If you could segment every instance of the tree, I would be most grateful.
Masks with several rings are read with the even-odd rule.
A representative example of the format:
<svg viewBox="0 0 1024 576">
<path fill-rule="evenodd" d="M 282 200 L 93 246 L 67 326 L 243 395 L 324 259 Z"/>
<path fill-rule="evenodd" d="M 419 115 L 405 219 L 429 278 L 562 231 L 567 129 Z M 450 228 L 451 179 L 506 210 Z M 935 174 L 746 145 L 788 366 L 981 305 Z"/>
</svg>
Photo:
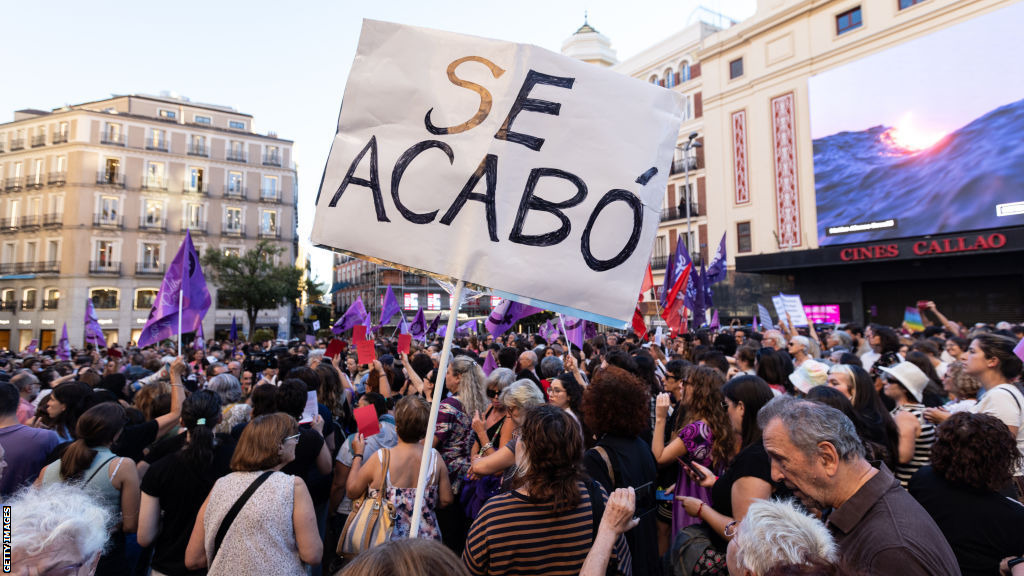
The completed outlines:
<svg viewBox="0 0 1024 576">
<path fill-rule="evenodd" d="M 263 240 L 240 256 L 215 250 L 208 250 L 202 258 L 204 268 L 218 288 L 218 305 L 244 310 L 248 318 L 251 336 L 254 331 L 259 310 L 275 308 L 299 298 L 302 270 L 291 265 L 275 265 L 275 257 L 286 249 Z"/>
</svg>

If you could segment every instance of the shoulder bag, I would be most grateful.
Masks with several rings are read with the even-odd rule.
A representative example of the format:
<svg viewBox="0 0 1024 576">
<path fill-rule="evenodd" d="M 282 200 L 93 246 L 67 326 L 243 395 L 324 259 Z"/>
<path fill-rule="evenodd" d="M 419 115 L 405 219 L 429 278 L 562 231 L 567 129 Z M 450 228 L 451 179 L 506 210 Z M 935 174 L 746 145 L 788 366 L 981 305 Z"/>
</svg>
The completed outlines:
<svg viewBox="0 0 1024 576">
<path fill-rule="evenodd" d="M 353 510 L 348 517 L 342 530 L 337 549 L 337 554 L 347 559 L 351 558 L 368 549 L 388 541 L 393 531 L 396 515 L 393 504 L 386 498 L 385 484 L 389 468 L 390 454 L 388 448 L 383 448 L 383 465 L 380 484 L 376 498 L 370 498 L 365 494 L 353 503 Z"/>
</svg>

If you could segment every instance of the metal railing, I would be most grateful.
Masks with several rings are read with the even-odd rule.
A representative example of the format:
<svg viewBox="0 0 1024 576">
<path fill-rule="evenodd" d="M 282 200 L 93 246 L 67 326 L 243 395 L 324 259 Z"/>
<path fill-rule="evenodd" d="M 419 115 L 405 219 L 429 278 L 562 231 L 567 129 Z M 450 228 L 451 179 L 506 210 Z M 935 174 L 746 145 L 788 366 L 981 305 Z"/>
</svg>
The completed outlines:
<svg viewBox="0 0 1024 576">
<path fill-rule="evenodd" d="M 152 179 L 144 176 L 141 181 L 140 189 L 145 190 L 158 191 L 162 191 L 166 192 L 168 189 L 168 182 L 164 179 Z"/>
<path fill-rule="evenodd" d="M 207 223 L 205 220 L 198 222 L 186 222 L 180 225 L 180 232 L 185 233 L 183 232 L 190 231 L 193 233 L 205 234 L 207 231 Z"/>
<path fill-rule="evenodd" d="M 6 301 L 0 301 L 0 311 L 9 311 L 14 312 L 17 308 L 17 301 L 11 300 Z"/>
<path fill-rule="evenodd" d="M 61 134 L 62 133 L 57 133 L 53 135 L 52 142 L 54 145 L 68 142 L 69 138 L 67 133 Z"/>
<path fill-rule="evenodd" d="M 24 137 L 19 139 L 12 139 L 10 142 L 10 151 L 14 151 L 23 150 L 25 147 L 25 141 Z"/>
<path fill-rule="evenodd" d="M 280 167 L 282 165 L 281 161 L 281 157 L 279 153 L 275 153 L 271 154 L 264 154 L 262 162 L 263 165 L 270 166 Z"/>
<path fill-rule="evenodd" d="M 121 262 L 106 262 L 90 261 L 89 266 L 89 274 L 108 274 L 121 275 Z"/>
<path fill-rule="evenodd" d="M 43 299 L 41 308 L 44 310 L 55 310 L 59 309 L 59 299 Z"/>
<path fill-rule="evenodd" d="M 18 223 L 16 218 L 0 218 L 0 232 L 13 232 L 18 230 Z"/>
<path fill-rule="evenodd" d="M 26 178 L 26 187 L 32 189 L 39 189 L 46 185 L 46 179 L 44 174 L 40 173 L 31 175 Z"/>
<path fill-rule="evenodd" d="M 651 259 L 651 266 L 652 270 L 661 270 L 666 269 L 669 256 L 661 255 L 655 256 Z"/>
<path fill-rule="evenodd" d="M 63 213 L 49 213 L 44 215 L 43 220 L 43 227 L 57 227 L 62 226 Z"/>
<path fill-rule="evenodd" d="M 260 198 L 260 202 L 281 203 L 282 201 L 281 194 L 280 190 L 274 189 L 261 189 Z"/>
<path fill-rule="evenodd" d="M 167 223 L 165 219 L 161 219 L 157 221 L 152 221 L 145 216 L 141 216 L 138 225 L 139 230 L 152 231 L 167 231 Z"/>
<path fill-rule="evenodd" d="M 4 188 L 7 192 L 18 191 L 22 189 L 24 185 L 24 177 L 11 177 L 6 179 Z"/>
<path fill-rule="evenodd" d="M 258 235 L 260 239 L 280 239 L 281 235 L 280 228 L 277 228 L 273 230 L 265 230 L 261 229 Z"/>
<path fill-rule="evenodd" d="M 166 138 L 154 140 L 152 139 L 147 140 L 145 148 L 149 150 L 167 152 L 169 151 L 169 142 Z"/>
<path fill-rule="evenodd" d="M 31 142 L 31 147 L 35 148 L 36 147 L 46 146 L 46 135 L 44 134 L 33 135 Z"/>
<path fill-rule="evenodd" d="M 96 184 L 98 185 L 119 187 L 124 189 L 125 183 L 125 178 L 124 173 L 115 172 L 104 170 L 100 170 L 97 174 Z"/>
<path fill-rule="evenodd" d="M 105 215 L 101 213 L 94 213 L 93 225 L 98 227 L 123 229 L 124 225 L 124 216 L 115 216 Z"/>
<path fill-rule="evenodd" d="M 207 146 L 203 145 L 190 144 L 188 150 L 188 155 L 194 156 L 209 157 L 209 149 Z"/>
<path fill-rule="evenodd" d="M 101 135 L 101 143 L 107 145 L 125 146 L 125 141 L 124 134 L 114 134 L 106 132 Z"/>
<path fill-rule="evenodd" d="M 674 160 L 671 167 L 670 174 L 681 174 L 690 171 L 690 172 L 704 168 L 704 163 L 701 157 L 693 156 Z"/>
<path fill-rule="evenodd" d="M 162 275 L 165 271 L 165 264 L 155 264 L 143 262 L 136 262 L 136 274 L 142 275 L 153 274 L 157 274 Z"/>
<path fill-rule="evenodd" d="M 247 163 L 247 153 L 243 150 L 231 150 L 229 149 L 226 153 L 226 160 L 234 162 Z"/>
<path fill-rule="evenodd" d="M 244 226 L 239 228 L 230 228 L 225 223 L 222 227 L 221 234 L 222 236 L 231 237 L 245 238 L 247 236 L 245 230 Z"/>
<path fill-rule="evenodd" d="M 62 186 L 66 184 L 67 172 L 51 172 L 48 174 L 47 183 L 50 185 Z"/>
<path fill-rule="evenodd" d="M 687 218 L 686 205 L 684 204 L 679 206 L 667 208 L 661 211 L 661 222 L 662 222 Z M 691 219 L 700 215 L 699 205 L 695 202 L 690 202 L 690 215 Z"/>
<path fill-rule="evenodd" d="M 228 198 L 232 198 L 245 199 L 247 196 L 247 188 L 243 186 L 237 187 L 233 189 L 229 186 L 224 189 L 223 197 Z"/>
<path fill-rule="evenodd" d="M 36 214 L 31 215 L 27 215 L 20 217 L 19 222 L 19 227 L 22 229 L 35 229 L 41 227 L 41 216 Z"/>
<path fill-rule="evenodd" d="M 190 181 L 186 180 L 183 184 L 182 189 L 183 194 L 206 196 L 209 196 L 209 184 L 206 182 L 199 183 L 198 185 L 193 185 Z"/>
</svg>

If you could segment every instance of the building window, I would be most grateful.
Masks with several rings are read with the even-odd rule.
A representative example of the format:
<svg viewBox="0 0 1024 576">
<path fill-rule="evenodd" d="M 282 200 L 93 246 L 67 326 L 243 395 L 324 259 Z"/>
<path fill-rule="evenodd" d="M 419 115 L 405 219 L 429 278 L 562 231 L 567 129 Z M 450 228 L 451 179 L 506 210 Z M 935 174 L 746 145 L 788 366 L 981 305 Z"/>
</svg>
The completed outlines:
<svg viewBox="0 0 1024 576">
<path fill-rule="evenodd" d="M 14 289 L 5 289 L 2 293 L 2 309 L 7 310 L 14 310 L 16 306 L 16 294 Z"/>
<path fill-rule="evenodd" d="M 123 128 L 121 124 L 115 123 L 107 123 L 102 139 L 103 143 L 124 145 L 123 132 Z"/>
<path fill-rule="evenodd" d="M 273 211 L 263 210 L 261 213 L 260 234 L 266 236 L 276 236 L 278 233 L 278 229 L 277 225 L 278 215 L 277 211 Z"/>
<path fill-rule="evenodd" d="M 189 154 L 196 156 L 207 156 L 206 137 L 202 135 L 191 135 L 190 141 Z"/>
<path fill-rule="evenodd" d="M 246 126 L 244 122 L 231 120 L 233 121 L 229 121 L 229 128 L 237 130 L 245 130 Z"/>
<path fill-rule="evenodd" d="M 188 229 L 201 229 L 205 226 L 204 217 L 204 206 L 201 204 L 186 204 L 184 212 L 185 222 Z"/>
<path fill-rule="evenodd" d="M 679 78 L 678 83 L 682 83 L 686 82 L 690 80 L 690 66 L 688 61 L 684 61 L 680 64 L 679 71 Z"/>
<path fill-rule="evenodd" d="M 207 116 L 198 115 L 194 115 L 194 123 L 198 124 L 209 125 L 213 123 L 211 117 Z"/>
<path fill-rule="evenodd" d="M 263 165 L 281 166 L 280 148 L 276 146 L 266 146 L 264 152 Z"/>
<path fill-rule="evenodd" d="M 100 199 L 99 224 L 117 224 L 120 215 L 119 208 L 120 198 L 115 196 L 102 196 Z"/>
<path fill-rule="evenodd" d="M 242 215 L 242 209 L 235 207 L 227 207 L 225 217 L 225 230 L 232 232 L 240 232 L 242 229 L 242 224 L 243 220 Z"/>
<path fill-rule="evenodd" d="M 278 178 L 275 176 L 263 176 L 263 184 L 261 190 L 261 198 L 275 200 L 279 198 L 278 183 Z"/>
<path fill-rule="evenodd" d="M 862 21 L 861 8 L 858 7 L 842 13 L 836 16 L 836 23 L 837 35 L 856 29 L 862 26 Z"/>
<path fill-rule="evenodd" d="M 47 264 L 54 265 L 58 263 L 60 259 L 60 246 L 61 244 L 60 240 L 47 240 Z"/>
<path fill-rule="evenodd" d="M 164 163 L 156 162 L 149 162 L 147 165 L 147 170 L 145 180 L 145 188 L 166 188 L 166 166 Z"/>
<path fill-rule="evenodd" d="M 236 258 L 240 257 L 240 249 L 233 247 L 224 247 L 223 252 L 224 256 L 231 256 Z"/>
<path fill-rule="evenodd" d="M 65 121 L 61 121 L 58 126 L 58 133 L 55 135 L 54 144 L 65 142 L 67 142 L 69 135 L 69 123 Z"/>
<path fill-rule="evenodd" d="M 95 309 L 100 310 L 116 310 L 119 306 L 119 290 L 114 288 L 99 288 L 91 290 L 90 295 Z"/>
<path fill-rule="evenodd" d="M 56 172 L 59 174 L 64 174 L 67 169 L 67 160 L 66 156 L 58 156 L 56 159 Z"/>
<path fill-rule="evenodd" d="M 158 109 L 158 116 L 161 118 L 173 120 L 176 119 L 177 115 L 176 111 L 164 109 Z"/>
<path fill-rule="evenodd" d="M 30 310 L 36 307 L 37 290 L 33 288 L 28 288 L 23 291 L 22 305 L 22 309 Z"/>
<path fill-rule="evenodd" d="M 737 253 L 748 253 L 752 251 L 751 229 L 750 222 L 737 222 Z"/>
<path fill-rule="evenodd" d="M 166 131 L 159 129 L 152 129 L 151 131 L 150 138 L 147 144 L 147 148 L 154 150 L 167 151 L 168 147 L 166 135 Z"/>
<path fill-rule="evenodd" d="M 164 206 L 162 201 L 151 199 L 144 199 L 144 210 L 143 223 L 145 228 L 158 228 L 163 226 L 163 220 Z"/>
<path fill-rule="evenodd" d="M 113 241 L 105 240 L 97 240 L 95 244 L 95 250 L 94 255 L 96 268 L 113 268 L 115 265 L 115 246 Z"/>
<path fill-rule="evenodd" d="M 187 191 L 194 193 L 205 193 L 204 180 L 204 170 L 201 168 L 191 167 L 189 170 L 186 185 Z"/>
<path fill-rule="evenodd" d="M 246 160 L 243 143 L 239 141 L 230 141 L 229 144 L 227 154 L 227 159 L 231 161 L 245 162 Z"/>
<path fill-rule="evenodd" d="M 902 10 L 923 2 L 926 0 L 898 0 L 898 6 L 900 10 Z"/>
<path fill-rule="evenodd" d="M 230 193 L 236 195 L 241 195 L 243 191 L 242 187 L 243 185 L 243 176 L 242 172 L 234 171 L 228 171 L 227 191 Z"/>
<path fill-rule="evenodd" d="M 47 288 L 45 291 L 45 298 L 43 304 L 43 309 L 58 309 L 59 305 L 59 300 L 61 296 L 60 290 L 57 288 Z"/>
<path fill-rule="evenodd" d="M 743 66 L 743 57 L 730 61 L 729 65 L 730 79 L 734 79 L 739 77 L 743 75 L 744 71 Z"/>
<path fill-rule="evenodd" d="M 161 245 L 158 243 L 143 243 L 142 248 L 142 268 L 147 271 L 160 270 L 161 264 Z"/>
<path fill-rule="evenodd" d="M 30 264 L 36 262 L 38 257 L 38 241 L 30 240 L 26 241 L 25 250 L 25 262 Z"/>
<path fill-rule="evenodd" d="M 666 80 L 665 84 L 667 88 L 672 88 L 676 83 L 676 77 L 671 69 L 666 69 L 664 73 Z"/>
<path fill-rule="evenodd" d="M 649 79 L 649 83 L 657 85 L 659 84 L 658 76 L 656 75 L 652 75 Z"/>
<path fill-rule="evenodd" d="M 135 292 L 134 308 L 136 310 L 149 310 L 152 308 L 158 294 L 158 290 L 149 288 L 139 289 Z"/>
</svg>

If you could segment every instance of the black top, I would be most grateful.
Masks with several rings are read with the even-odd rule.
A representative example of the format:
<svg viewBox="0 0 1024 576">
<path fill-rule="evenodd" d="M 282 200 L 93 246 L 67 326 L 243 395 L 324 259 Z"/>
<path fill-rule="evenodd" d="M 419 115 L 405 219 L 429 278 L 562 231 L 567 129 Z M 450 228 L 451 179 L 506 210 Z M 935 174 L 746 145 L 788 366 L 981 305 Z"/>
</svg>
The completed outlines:
<svg viewBox="0 0 1024 576">
<path fill-rule="evenodd" d="M 910 480 L 909 491 L 935 521 L 952 548 L 964 576 L 998 574 L 998 565 L 1002 558 L 1021 555 L 1024 551 L 1024 506 L 995 492 L 984 492 L 952 484 L 935 472 L 931 466 L 924 466 Z"/>
<path fill-rule="evenodd" d="M 154 542 L 152 568 L 170 576 L 200 575 L 205 574 L 206 570 L 190 571 L 185 568 L 184 558 L 187 545 L 199 511 L 216 480 L 230 472 L 229 466 L 235 444 L 229 436 L 218 435 L 218 443 L 214 451 L 214 459 L 212 465 L 197 469 L 181 458 L 179 452 L 169 455 L 154 463 L 148 470 L 141 483 L 141 491 L 159 499 L 163 515 L 161 528 Z"/>
<path fill-rule="evenodd" d="M 609 495 L 616 488 L 648 486 L 636 492 L 636 513 L 640 518 L 639 525 L 625 534 L 632 558 L 632 572 L 634 576 L 656 575 L 661 573 L 658 555 L 656 513 L 652 512 L 657 503 L 655 495 L 657 470 L 655 460 L 648 444 L 638 437 L 629 438 L 605 434 L 596 444 L 604 448 L 612 464 L 615 481 L 614 486 L 609 477 L 606 463 L 595 449 L 588 450 L 584 455 L 584 467 L 589 476 L 599 482 Z"/>
<path fill-rule="evenodd" d="M 752 477 L 761 479 L 772 485 L 771 472 L 771 462 L 762 442 L 755 442 L 740 451 L 712 487 L 711 493 L 714 510 L 728 517 L 733 517 L 733 507 L 731 497 L 733 484 L 740 479 L 746 477 Z"/>
<path fill-rule="evenodd" d="M 321 435 L 307 425 L 299 425 L 299 433 L 300 437 L 295 450 L 295 459 L 281 469 L 282 472 L 296 476 L 304 480 L 314 502 L 322 500 L 329 496 L 330 484 L 330 475 L 327 475 L 325 496 L 325 475 L 320 474 L 316 466 L 317 458 L 325 443 Z"/>
<path fill-rule="evenodd" d="M 143 459 L 145 448 L 156 441 L 159 430 L 159 424 L 154 420 L 149 420 L 140 424 L 125 426 L 116 442 L 111 447 L 111 451 L 118 456 L 131 458 L 137 462 Z"/>
<path fill-rule="evenodd" d="M 182 433 L 167 437 L 160 440 L 151 445 L 145 452 L 142 461 L 152 464 L 171 454 L 175 453 L 184 447 L 187 437 L 187 433 Z M 230 438 L 228 435 L 224 435 L 234 444 L 235 440 Z"/>
</svg>

